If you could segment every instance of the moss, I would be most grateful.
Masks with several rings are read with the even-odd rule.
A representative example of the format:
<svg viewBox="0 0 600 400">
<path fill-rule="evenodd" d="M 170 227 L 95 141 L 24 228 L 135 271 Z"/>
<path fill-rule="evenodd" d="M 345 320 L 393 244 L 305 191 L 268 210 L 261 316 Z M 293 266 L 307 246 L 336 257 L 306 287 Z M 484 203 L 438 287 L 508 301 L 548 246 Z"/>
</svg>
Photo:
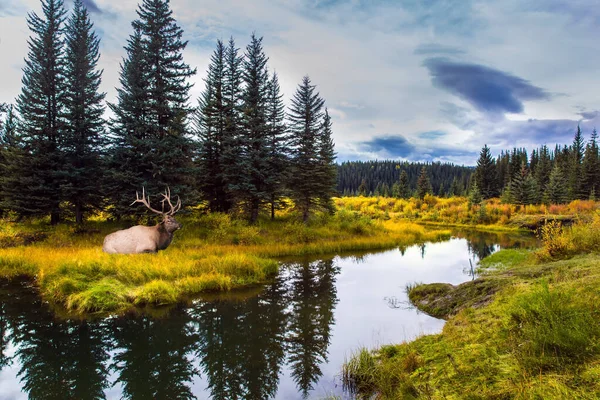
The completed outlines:
<svg viewBox="0 0 600 400">
<path fill-rule="evenodd" d="M 480 307 L 488 303 L 491 299 L 493 295 L 500 287 L 499 279 L 485 278 L 480 278 L 457 286 L 443 283 L 423 284 L 412 287 L 408 290 L 408 295 L 412 304 L 422 311 L 434 317 L 446 319 L 467 307 Z"/>
</svg>

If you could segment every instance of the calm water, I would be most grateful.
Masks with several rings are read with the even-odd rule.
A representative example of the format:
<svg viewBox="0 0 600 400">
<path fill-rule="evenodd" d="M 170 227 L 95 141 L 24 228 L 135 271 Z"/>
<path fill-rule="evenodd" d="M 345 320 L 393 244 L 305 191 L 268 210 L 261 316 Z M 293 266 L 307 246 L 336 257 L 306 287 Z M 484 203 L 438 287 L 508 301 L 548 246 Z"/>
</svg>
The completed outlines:
<svg viewBox="0 0 600 400">
<path fill-rule="evenodd" d="M 268 399 L 317 399 L 330 395 L 344 396 L 339 379 L 339 371 L 344 359 L 360 346 L 374 347 L 382 344 L 409 340 L 420 334 L 439 332 L 445 322 L 412 310 L 406 303 L 405 285 L 414 282 L 449 282 L 454 284 L 472 279 L 469 259 L 474 263 L 502 247 L 516 247 L 532 245 L 532 238 L 476 233 L 462 233 L 449 241 L 362 255 L 298 261 L 284 265 L 275 281 L 263 287 L 225 297 L 197 300 L 190 307 L 178 306 L 163 311 L 162 317 L 132 315 L 89 322 L 58 321 L 26 283 L 0 283 L 0 399 Z"/>
</svg>

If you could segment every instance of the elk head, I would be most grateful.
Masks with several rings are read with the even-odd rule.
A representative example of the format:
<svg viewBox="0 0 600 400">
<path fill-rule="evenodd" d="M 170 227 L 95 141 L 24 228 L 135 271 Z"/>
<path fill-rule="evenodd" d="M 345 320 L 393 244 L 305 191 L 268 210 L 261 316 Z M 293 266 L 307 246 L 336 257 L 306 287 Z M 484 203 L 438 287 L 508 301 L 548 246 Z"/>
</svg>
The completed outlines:
<svg viewBox="0 0 600 400">
<path fill-rule="evenodd" d="M 149 196 L 146 197 L 145 193 L 145 189 L 144 187 L 141 198 L 136 190 L 136 200 L 130 205 L 132 206 L 137 203 L 140 203 L 146 206 L 150 211 L 163 216 L 163 221 L 158 225 L 162 225 L 165 231 L 171 234 L 183 226 L 174 218 L 174 214 L 180 210 L 181 206 L 181 199 L 177 195 L 177 202 L 174 207 L 171 201 L 171 195 L 170 188 L 166 188 L 165 193 L 161 194 L 164 198 L 161 202 L 162 208 L 162 212 L 155 209 L 150 205 Z M 165 212 L 165 202 L 170 207 L 169 211 Z"/>
</svg>

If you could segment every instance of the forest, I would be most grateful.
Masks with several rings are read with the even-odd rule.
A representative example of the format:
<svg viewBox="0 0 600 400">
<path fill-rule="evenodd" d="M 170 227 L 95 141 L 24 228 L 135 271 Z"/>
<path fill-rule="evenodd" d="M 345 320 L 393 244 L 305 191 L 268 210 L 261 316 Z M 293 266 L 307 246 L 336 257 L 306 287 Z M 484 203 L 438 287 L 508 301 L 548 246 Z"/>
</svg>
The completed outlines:
<svg viewBox="0 0 600 400">
<path fill-rule="evenodd" d="M 204 90 L 195 107 L 190 105 L 190 78 L 198 72 L 184 61 L 182 54 L 187 44 L 166 0 L 144 0 L 138 7 L 120 67 L 120 81 L 116 102 L 107 104 L 112 116 L 106 120 L 105 94 L 99 91 L 103 71 L 98 69 L 100 41 L 85 5 L 79 0 L 68 14 L 62 0 L 41 0 L 43 14 L 29 13 L 27 21 L 31 32 L 22 80 L 22 90 L 13 105 L 2 104 L 0 110 L 5 116 L 0 127 L 0 213 L 23 217 L 49 217 L 53 225 L 67 218 L 80 223 L 89 215 L 102 209 L 117 219 L 138 212 L 130 206 L 135 192 L 143 188 L 155 197 L 167 187 L 188 206 L 201 203 L 211 211 L 238 212 L 254 223 L 261 212 L 270 211 L 272 217 L 285 198 L 292 198 L 305 221 L 316 209 L 332 209 L 336 170 L 331 121 L 325 103 L 308 76 L 303 77 L 286 110 L 276 74 L 270 72 L 261 37 L 253 34 L 243 54 L 232 37 L 226 44 L 218 40 L 207 71 Z"/>
</svg>

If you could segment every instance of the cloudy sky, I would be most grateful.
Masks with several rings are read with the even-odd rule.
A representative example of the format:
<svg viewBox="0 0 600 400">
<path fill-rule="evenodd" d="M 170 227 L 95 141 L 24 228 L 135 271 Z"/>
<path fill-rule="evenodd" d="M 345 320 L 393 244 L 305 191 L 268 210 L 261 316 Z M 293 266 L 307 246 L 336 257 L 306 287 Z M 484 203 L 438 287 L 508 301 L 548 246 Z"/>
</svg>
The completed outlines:
<svg viewBox="0 0 600 400">
<path fill-rule="evenodd" d="M 192 94 L 194 102 L 203 87 L 203 79 L 216 39 L 234 37 L 239 47 L 245 47 L 253 30 L 262 37 L 271 70 L 277 70 L 286 98 L 291 96 L 303 75 L 308 74 L 324 98 L 333 118 L 335 142 L 339 160 L 404 159 L 415 161 L 443 161 L 473 165 L 481 147 L 487 143 L 496 155 L 501 149 L 518 146 L 530 149 L 542 144 L 569 143 L 579 122 L 587 138 L 594 126 L 600 127 L 600 10 L 597 0 L 349 0 L 171 0 L 171 7 L 189 42 L 185 55 L 186 62 L 198 69 Z M 41 13 L 39 0 L 0 0 L 0 102 L 13 102 L 20 90 L 21 71 L 27 51 L 27 12 Z M 102 89 L 110 102 L 115 98 L 119 66 L 135 14 L 136 3 L 129 0 L 85 0 L 102 41 L 100 66 L 104 69 Z M 71 0 L 65 0 L 66 7 L 72 7 Z"/>
</svg>

